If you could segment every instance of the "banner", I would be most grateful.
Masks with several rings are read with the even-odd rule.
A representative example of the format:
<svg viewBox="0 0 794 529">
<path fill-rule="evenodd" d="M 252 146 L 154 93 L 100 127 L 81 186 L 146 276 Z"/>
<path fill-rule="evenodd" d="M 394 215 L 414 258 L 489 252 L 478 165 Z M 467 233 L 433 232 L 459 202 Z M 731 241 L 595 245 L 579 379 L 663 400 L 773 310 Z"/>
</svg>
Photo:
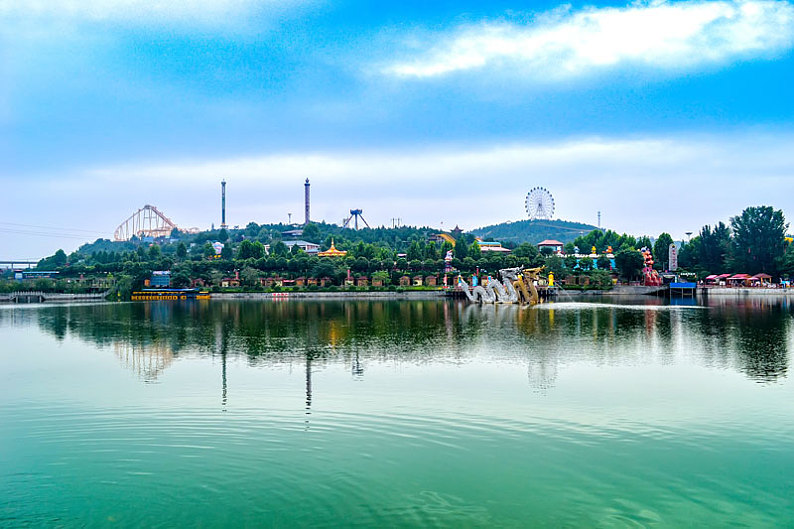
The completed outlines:
<svg viewBox="0 0 794 529">
<path fill-rule="evenodd" d="M 676 271 L 678 267 L 678 262 L 677 249 L 675 244 L 671 243 L 669 247 L 669 260 L 668 258 L 669 266 L 669 271 Z"/>
</svg>

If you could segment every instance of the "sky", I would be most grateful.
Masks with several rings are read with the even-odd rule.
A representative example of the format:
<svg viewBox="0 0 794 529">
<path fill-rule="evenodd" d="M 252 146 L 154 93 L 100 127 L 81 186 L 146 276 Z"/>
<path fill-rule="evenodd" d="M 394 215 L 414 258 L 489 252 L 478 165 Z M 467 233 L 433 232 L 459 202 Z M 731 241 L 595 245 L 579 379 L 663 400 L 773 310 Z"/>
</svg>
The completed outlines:
<svg viewBox="0 0 794 529">
<path fill-rule="evenodd" d="M 526 192 L 540 185 L 555 195 L 555 218 L 596 224 L 599 210 L 604 227 L 639 236 L 670 232 L 677 240 L 705 225 L 728 220 L 749 205 L 771 205 L 794 218 L 794 2 L 747 0 L 570 3 L 501 1 L 371 2 L 332 0 L 0 0 L 0 259 L 36 259 L 101 237 L 111 238 L 116 227 L 144 204 L 153 204 L 183 229 L 220 224 L 220 180 L 227 181 L 227 222 L 232 225 L 303 220 L 303 180 L 311 179 L 313 220 L 338 223 L 357 207 L 371 225 L 403 224 L 466 229 L 523 218 Z"/>
</svg>

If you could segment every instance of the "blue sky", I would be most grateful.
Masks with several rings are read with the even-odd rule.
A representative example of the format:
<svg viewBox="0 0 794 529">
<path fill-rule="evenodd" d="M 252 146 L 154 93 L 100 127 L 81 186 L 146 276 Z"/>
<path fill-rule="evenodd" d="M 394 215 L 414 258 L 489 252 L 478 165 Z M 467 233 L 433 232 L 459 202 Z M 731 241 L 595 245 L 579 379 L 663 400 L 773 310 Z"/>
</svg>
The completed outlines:
<svg viewBox="0 0 794 529">
<path fill-rule="evenodd" d="M 120 222 L 144 204 L 154 204 L 184 228 L 219 224 L 219 180 L 227 179 L 230 224 L 286 221 L 288 211 L 300 218 L 304 178 L 312 179 L 313 218 L 338 223 L 350 208 L 362 208 L 370 223 L 388 224 L 394 216 L 409 224 L 467 228 L 523 218 L 523 197 L 530 188 L 543 185 L 555 194 L 559 218 L 595 223 L 599 209 L 605 226 L 639 235 L 669 231 L 676 237 L 739 213 L 746 205 L 769 204 L 788 212 L 794 189 L 794 3 L 783 1 L 716 1 L 612 3 L 414 2 L 187 0 L 178 3 L 137 0 L 0 0 L 0 240 L 5 258 L 39 257 L 99 236 L 109 237 Z"/>
</svg>

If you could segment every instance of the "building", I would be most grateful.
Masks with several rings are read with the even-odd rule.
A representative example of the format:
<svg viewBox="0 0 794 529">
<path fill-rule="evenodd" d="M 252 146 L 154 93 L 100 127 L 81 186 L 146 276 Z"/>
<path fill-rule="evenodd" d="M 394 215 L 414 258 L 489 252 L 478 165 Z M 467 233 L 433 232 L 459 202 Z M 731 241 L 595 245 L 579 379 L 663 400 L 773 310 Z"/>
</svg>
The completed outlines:
<svg viewBox="0 0 794 529">
<path fill-rule="evenodd" d="M 294 230 L 289 230 L 282 232 L 282 236 L 284 236 L 293 238 L 297 238 L 302 236 L 303 234 L 303 229 L 292 229 Z"/>
<path fill-rule="evenodd" d="M 149 282 L 149 286 L 156 288 L 166 288 L 170 287 L 171 281 L 170 275 L 170 271 L 153 271 Z"/>
<path fill-rule="evenodd" d="M 232 278 L 223 278 L 221 281 L 221 288 L 240 287 L 241 283 L 239 276 L 239 271 L 235 270 L 235 276 Z"/>
<path fill-rule="evenodd" d="M 46 271 L 14 270 L 14 279 L 18 281 L 28 280 L 45 279 L 56 279 L 60 273 L 57 271 Z"/>
<path fill-rule="evenodd" d="M 482 252 L 488 252 L 501 253 L 505 254 L 511 252 L 511 250 L 502 247 L 501 243 L 493 241 L 484 241 L 478 238 L 477 237 L 476 242 Z"/>
<path fill-rule="evenodd" d="M 555 240 L 544 240 L 537 244 L 538 250 L 541 251 L 545 248 L 549 248 L 553 253 L 558 254 L 562 254 L 564 244 L 562 242 Z"/>
<path fill-rule="evenodd" d="M 287 249 L 292 250 L 293 246 L 297 246 L 307 254 L 318 254 L 320 246 L 317 244 L 301 240 L 288 240 L 286 241 L 281 241 L 289 248 Z"/>
</svg>

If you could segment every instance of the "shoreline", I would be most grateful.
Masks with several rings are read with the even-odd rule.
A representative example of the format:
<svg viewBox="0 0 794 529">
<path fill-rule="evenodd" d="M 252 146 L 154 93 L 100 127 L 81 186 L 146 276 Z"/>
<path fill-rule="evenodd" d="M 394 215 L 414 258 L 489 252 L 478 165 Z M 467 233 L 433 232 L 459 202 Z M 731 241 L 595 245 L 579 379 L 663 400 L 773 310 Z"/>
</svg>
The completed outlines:
<svg viewBox="0 0 794 529">
<path fill-rule="evenodd" d="M 332 300 L 347 299 L 359 299 L 380 300 L 384 299 L 395 300 L 405 299 L 416 300 L 422 300 L 441 299 L 445 298 L 445 291 L 437 290 L 435 291 L 406 291 L 402 292 L 386 291 L 360 292 L 353 291 L 349 292 L 312 292 L 308 291 L 267 293 L 261 292 L 239 293 L 213 293 L 210 300 L 228 300 L 232 299 L 253 300 L 277 300 L 302 299 Z"/>
<path fill-rule="evenodd" d="M 443 290 L 424 290 L 420 291 L 348 291 L 326 292 L 309 291 L 287 292 L 229 292 L 213 293 L 210 300 L 259 300 L 263 301 L 312 300 L 427 300 L 456 299 Z M 667 288 L 623 285 L 619 285 L 609 290 L 562 290 L 553 298 L 556 303 L 584 298 L 605 297 L 627 297 L 667 295 Z M 794 295 L 794 289 L 730 288 L 709 288 L 697 287 L 696 297 L 706 299 L 710 297 L 725 298 L 744 298 L 759 297 L 784 299 Z M 5 295 L 0 296 L 0 304 L 45 304 L 109 302 L 104 294 L 44 294 L 43 299 L 37 297 L 36 301 L 14 301 L 13 296 Z"/>
</svg>

